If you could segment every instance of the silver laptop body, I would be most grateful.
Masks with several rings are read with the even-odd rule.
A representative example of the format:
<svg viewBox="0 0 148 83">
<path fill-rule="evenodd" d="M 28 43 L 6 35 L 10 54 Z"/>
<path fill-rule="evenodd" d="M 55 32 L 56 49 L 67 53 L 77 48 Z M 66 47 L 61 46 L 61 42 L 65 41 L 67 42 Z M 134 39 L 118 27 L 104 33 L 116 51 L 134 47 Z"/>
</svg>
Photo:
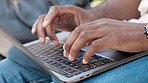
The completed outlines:
<svg viewBox="0 0 148 83">
<path fill-rule="evenodd" d="M 57 71 L 56 71 L 47 64 L 49 63 L 44 62 L 38 58 L 37 57 L 32 51 L 28 50 L 28 47 L 33 46 L 31 45 L 39 44 L 39 40 L 36 40 L 29 43 L 23 45 L 8 33 L 7 31 L 0 27 L 0 50 L 1 48 L 0 52 L 3 52 L 4 55 L 5 53 L 4 52 L 8 52 L 8 48 L 10 51 L 10 48 L 14 46 L 15 47 L 20 50 L 24 53 L 25 53 L 25 55 L 19 56 L 20 55 L 14 56 L 10 56 L 10 60 L 11 59 L 20 64 L 22 64 L 26 66 L 31 67 L 31 65 L 28 65 L 30 64 L 23 61 L 23 57 L 27 57 L 30 58 L 31 61 L 37 65 L 33 67 L 35 68 L 33 69 L 38 69 L 38 70 L 43 72 L 41 73 L 49 74 L 60 80 L 62 81 L 60 82 L 66 82 L 70 83 L 73 82 L 77 82 L 92 76 L 96 75 L 105 71 L 113 68 L 128 62 L 144 56 L 148 54 L 148 52 L 147 51 L 139 53 L 130 53 L 122 52 L 111 49 L 106 49 L 96 53 L 95 55 L 98 57 L 101 57 L 106 59 L 110 61 L 111 62 L 105 63 L 107 64 L 98 65 L 99 63 L 96 65 L 98 66 L 93 66 L 93 68 L 86 70 L 83 72 L 81 72 L 78 74 L 70 76 L 69 77 L 62 74 Z M 47 37 L 47 40 L 50 45 L 49 45 L 46 43 L 42 45 L 38 45 L 42 47 L 43 46 L 47 48 L 48 49 L 48 47 L 46 47 L 46 45 L 50 47 L 50 49 L 54 49 L 56 47 L 52 47 L 52 43 L 50 43 L 50 41 Z M 84 51 L 88 48 L 87 47 L 85 47 L 81 49 Z M 38 56 L 42 55 L 42 53 L 38 53 Z M 8 46 L 5 47 L 2 45 L 4 45 L 4 43 Z M 56 69 L 60 71 L 62 69 Z M 62 36 L 64 37 L 64 33 Z M 42 48 L 38 48 L 36 49 L 40 49 Z M 63 56 L 62 52 L 61 55 Z M 48 55 L 51 56 L 52 58 L 52 55 Z M 62 46 L 62 41 L 61 44 Z M 17 59 L 19 60 L 14 60 Z M 1 42 L 5 42 L 3 43 Z M 56 56 L 55 54 L 54 56 Z M 58 60 L 57 62 L 59 62 Z M 71 66 L 70 68 L 72 68 Z M 76 70 L 75 68 L 74 70 Z M 61 37 L 61 34 L 60 35 Z"/>
</svg>

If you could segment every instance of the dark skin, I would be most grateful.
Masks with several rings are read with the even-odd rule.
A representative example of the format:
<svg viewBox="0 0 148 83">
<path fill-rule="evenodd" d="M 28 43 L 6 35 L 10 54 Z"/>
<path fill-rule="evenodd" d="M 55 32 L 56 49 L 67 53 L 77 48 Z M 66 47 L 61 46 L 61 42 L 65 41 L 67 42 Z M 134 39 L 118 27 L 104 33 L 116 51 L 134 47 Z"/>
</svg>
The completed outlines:
<svg viewBox="0 0 148 83">
<path fill-rule="evenodd" d="M 141 1 L 142 0 L 129 0 L 131 1 L 127 0 L 105 0 L 103 4 L 99 5 L 96 7 L 90 10 L 91 11 L 94 13 L 95 17 L 95 18 L 99 19 L 100 17 L 103 18 L 101 17 L 106 18 L 110 18 L 118 20 L 128 20 L 132 18 L 139 18 L 140 15 L 138 10 L 137 9 Z M 99 17 L 98 15 L 99 13 Z"/>
<path fill-rule="evenodd" d="M 70 32 L 74 30 L 78 25 L 92 21 L 93 21 L 92 17 L 92 13 L 91 15 L 88 10 L 85 10 L 81 8 L 74 6 L 66 5 L 68 6 L 54 6 L 50 7 L 49 12 L 47 14 L 39 16 L 39 17 L 35 23 L 34 23 L 32 31 L 33 34 L 37 32 L 40 40 L 42 44 L 43 43 L 45 42 L 45 30 L 47 34 L 51 40 L 56 46 L 59 43 L 57 38 L 55 34 L 55 29 L 61 30 L 64 31 L 70 31 Z M 43 22 L 44 20 L 44 24 Z"/>
<path fill-rule="evenodd" d="M 100 50 L 106 49 L 114 49 L 127 52 L 140 52 L 148 49 L 148 40 L 145 36 L 143 26 L 145 26 L 145 24 L 130 23 L 116 20 L 105 18 L 103 18 L 95 21 L 83 24 L 79 26 L 74 30 L 72 32 L 65 43 L 65 47 L 66 53 L 67 51 L 69 55 L 65 55 L 67 56 L 69 60 L 73 61 L 77 56 L 76 56 L 80 49 L 87 44 L 88 44 L 88 48 L 84 55 L 83 62 L 85 64 L 87 64 L 95 53 L 96 52 Z"/>
<path fill-rule="evenodd" d="M 131 23 L 120 21 L 118 20 L 127 20 L 131 18 L 139 18 L 139 13 L 137 9 L 139 4 L 141 0 L 112 0 L 106 0 L 104 3 L 90 10 L 86 10 L 75 6 L 54 6 L 50 8 L 49 12 L 45 15 L 41 15 L 35 23 L 34 23 L 32 31 L 33 34 L 38 33 L 39 38 L 41 43 L 45 43 L 45 30 L 51 41 L 57 46 L 59 42 L 55 34 L 55 29 L 73 32 L 70 35 L 64 45 L 64 56 L 69 58 L 68 59 L 72 61 L 75 59 L 78 52 L 85 44 L 90 45 L 84 55 L 83 62 L 85 64 L 87 64 L 95 52 L 96 52 L 103 49 L 110 48 L 122 51 L 131 52 L 138 52 L 143 51 L 148 49 L 148 41 L 146 37 L 145 36 L 143 26 L 147 25 L 145 24 L 141 24 Z M 112 20 L 115 19 L 117 20 Z"/>
</svg>

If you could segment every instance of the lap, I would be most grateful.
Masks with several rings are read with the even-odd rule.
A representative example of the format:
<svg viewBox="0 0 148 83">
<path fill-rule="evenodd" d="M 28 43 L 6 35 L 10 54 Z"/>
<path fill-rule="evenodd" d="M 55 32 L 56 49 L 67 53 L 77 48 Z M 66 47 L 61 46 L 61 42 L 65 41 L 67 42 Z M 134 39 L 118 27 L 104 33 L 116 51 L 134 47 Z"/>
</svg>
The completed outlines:
<svg viewBox="0 0 148 83">
<path fill-rule="evenodd" d="M 98 75 L 83 81 L 83 83 L 148 83 L 148 71 L 147 73 L 148 67 L 148 56 L 144 56 L 146 57 L 141 58 L 126 64 L 119 67 L 113 69 L 104 73 Z"/>
<path fill-rule="evenodd" d="M 148 83 L 148 71 L 147 73 L 148 67 L 148 56 L 141 58 L 137 60 L 133 61 L 129 63 L 113 69 L 103 73 L 90 78 L 83 81 L 81 82 L 86 83 L 104 83 L 136 83 Z M 36 72 L 38 71 L 31 70 L 20 65 L 8 59 L 6 59 L 0 62 L 0 83 L 6 82 L 11 83 L 21 83 L 28 82 L 28 83 L 32 82 L 47 83 L 51 82 L 51 78 L 43 75 L 43 74 Z"/>
<path fill-rule="evenodd" d="M 0 62 L 0 83 L 35 83 L 33 82 L 37 83 L 41 83 L 40 82 L 44 83 L 48 83 L 51 82 L 51 78 L 44 75 L 36 71 L 29 69 L 26 68 L 8 59 L 6 59 Z"/>
</svg>

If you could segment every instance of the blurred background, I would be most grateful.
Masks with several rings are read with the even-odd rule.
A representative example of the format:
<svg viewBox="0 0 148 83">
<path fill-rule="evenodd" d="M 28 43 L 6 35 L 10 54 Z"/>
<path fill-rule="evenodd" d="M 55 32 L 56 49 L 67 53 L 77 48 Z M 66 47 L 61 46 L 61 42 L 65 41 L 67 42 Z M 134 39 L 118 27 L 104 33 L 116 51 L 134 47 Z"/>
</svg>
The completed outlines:
<svg viewBox="0 0 148 83">
<path fill-rule="evenodd" d="M 57 5 L 75 5 L 86 9 L 90 9 L 90 8 L 94 7 L 99 4 L 102 3 L 103 0 L 0 0 L 0 28 L 3 28 L 7 30 L 13 36 L 23 44 L 31 41 L 37 39 L 37 36 L 31 34 L 31 29 L 33 24 L 38 17 L 39 15 L 47 13 L 50 6 Z M 2 45 L 4 46 L 0 46 L 1 47 L 5 47 L 4 44 L 3 40 L 0 39 L 0 45 Z M 1 55 L 0 54 L 0 59 L 2 59 Z"/>
</svg>

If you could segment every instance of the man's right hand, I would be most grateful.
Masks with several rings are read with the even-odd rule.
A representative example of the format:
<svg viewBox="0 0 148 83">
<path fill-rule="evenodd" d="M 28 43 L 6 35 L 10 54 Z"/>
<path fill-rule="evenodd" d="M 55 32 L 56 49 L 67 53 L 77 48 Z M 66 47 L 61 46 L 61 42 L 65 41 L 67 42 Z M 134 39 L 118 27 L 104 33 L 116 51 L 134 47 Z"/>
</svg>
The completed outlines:
<svg viewBox="0 0 148 83">
<path fill-rule="evenodd" d="M 57 29 L 67 31 L 72 31 L 78 26 L 81 24 L 86 23 L 92 21 L 93 21 L 93 17 L 92 13 L 87 10 L 81 8 L 76 6 L 69 5 L 67 6 L 54 6 L 50 7 L 49 11 L 47 12 L 49 13 L 39 16 L 39 17 L 34 24 L 32 30 L 32 34 L 33 34 L 37 33 L 41 43 L 44 43 L 45 41 L 45 32 L 46 32 L 48 36 L 54 44 L 55 45 L 57 45 L 59 42 L 55 33 L 55 29 Z"/>
</svg>

